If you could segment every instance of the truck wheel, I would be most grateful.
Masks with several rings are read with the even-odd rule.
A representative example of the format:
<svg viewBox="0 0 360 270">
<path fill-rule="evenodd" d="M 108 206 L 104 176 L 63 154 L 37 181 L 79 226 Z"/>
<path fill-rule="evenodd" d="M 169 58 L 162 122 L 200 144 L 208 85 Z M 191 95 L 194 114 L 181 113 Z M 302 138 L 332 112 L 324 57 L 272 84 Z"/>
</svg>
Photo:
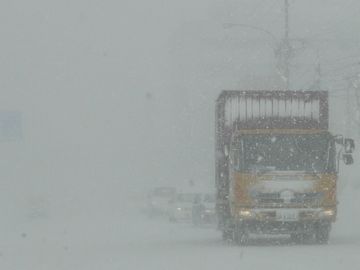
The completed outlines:
<svg viewBox="0 0 360 270">
<path fill-rule="evenodd" d="M 315 238 L 317 243 L 320 244 L 328 244 L 330 236 L 331 226 L 331 224 L 327 223 L 322 223 L 318 225 L 315 232 Z"/>
<path fill-rule="evenodd" d="M 235 227 L 234 233 L 233 234 L 233 238 L 234 242 L 238 245 L 246 245 L 248 242 L 249 238 L 249 234 L 244 226 L 242 226 L 239 224 L 238 223 Z"/>
<path fill-rule="evenodd" d="M 239 232 L 235 233 L 234 238 L 234 242 L 238 245 L 242 246 L 247 244 L 249 239 L 249 234 L 245 231 L 237 231 Z"/>
</svg>

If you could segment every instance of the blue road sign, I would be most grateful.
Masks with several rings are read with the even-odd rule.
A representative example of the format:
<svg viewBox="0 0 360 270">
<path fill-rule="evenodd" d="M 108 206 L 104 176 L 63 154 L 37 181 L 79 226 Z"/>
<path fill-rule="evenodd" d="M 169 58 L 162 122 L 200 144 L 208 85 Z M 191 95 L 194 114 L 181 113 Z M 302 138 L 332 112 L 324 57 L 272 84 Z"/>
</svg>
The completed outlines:
<svg viewBox="0 0 360 270">
<path fill-rule="evenodd" d="M 18 111 L 0 111 L 0 142 L 13 141 L 18 141 L 22 139 L 22 113 Z"/>
</svg>

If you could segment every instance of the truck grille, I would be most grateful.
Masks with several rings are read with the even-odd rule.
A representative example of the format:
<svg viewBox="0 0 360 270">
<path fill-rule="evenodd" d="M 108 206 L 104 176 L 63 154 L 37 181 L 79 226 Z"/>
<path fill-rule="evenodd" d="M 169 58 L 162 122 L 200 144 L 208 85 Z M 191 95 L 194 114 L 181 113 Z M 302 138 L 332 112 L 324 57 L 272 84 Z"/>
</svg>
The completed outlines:
<svg viewBox="0 0 360 270">
<path fill-rule="evenodd" d="M 311 192 L 309 193 L 295 193 L 293 198 L 289 201 L 287 203 L 296 204 L 317 204 L 321 201 L 322 197 L 322 193 L 316 192 Z M 286 203 L 286 202 L 281 198 L 280 193 L 257 193 L 254 198 L 258 203 L 263 204 L 282 204 Z"/>
</svg>

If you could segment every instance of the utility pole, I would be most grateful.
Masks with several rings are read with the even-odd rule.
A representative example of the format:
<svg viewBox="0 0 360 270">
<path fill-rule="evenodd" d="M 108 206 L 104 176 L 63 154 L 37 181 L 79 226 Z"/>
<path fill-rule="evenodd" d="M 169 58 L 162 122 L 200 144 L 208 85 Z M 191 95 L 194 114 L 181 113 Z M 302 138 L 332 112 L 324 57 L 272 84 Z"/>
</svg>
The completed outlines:
<svg viewBox="0 0 360 270">
<path fill-rule="evenodd" d="M 317 90 L 321 90 L 322 71 L 321 67 L 321 63 L 320 58 L 319 51 L 317 51 L 317 61 L 315 71 L 315 81 L 314 88 Z"/>
<path fill-rule="evenodd" d="M 284 62 L 285 60 L 284 74 L 285 80 L 286 90 L 289 90 L 290 82 L 290 67 L 289 69 L 290 61 L 291 47 L 289 39 L 289 4 L 288 0 L 285 0 L 285 23 L 284 50 L 284 58 L 285 56 Z"/>
<path fill-rule="evenodd" d="M 286 91 L 290 89 L 290 61 L 293 55 L 294 51 L 290 41 L 289 18 L 289 0 L 284 0 L 284 37 L 280 41 L 277 37 L 267 30 L 259 27 L 245 24 L 239 24 L 229 23 L 223 24 L 223 27 L 227 29 L 236 26 L 242 27 L 249 28 L 263 32 L 270 36 L 274 41 L 275 45 L 274 52 L 277 62 L 276 66 L 276 70 L 280 77 L 283 82 L 283 86 Z"/>
<path fill-rule="evenodd" d="M 351 79 L 351 87 L 354 91 L 355 93 L 356 111 L 351 113 L 350 108 L 351 108 L 350 99 L 351 94 L 350 93 L 350 87 L 348 87 L 347 92 L 347 114 L 348 112 L 347 121 L 347 125 L 348 133 L 351 129 L 351 122 L 355 122 L 357 127 L 358 132 L 360 133 L 359 127 L 360 125 L 360 74 L 358 74 L 358 75 Z M 353 119 L 353 121 L 350 120 Z"/>
<path fill-rule="evenodd" d="M 279 73 L 279 74 L 284 82 L 284 86 L 285 90 L 289 90 L 290 86 L 290 59 L 292 56 L 293 50 L 291 45 L 289 35 L 290 37 L 289 22 L 289 2 L 288 0 L 284 0 L 284 36 L 279 44 L 278 48 L 275 54 L 278 59 L 278 64 L 277 69 Z"/>
<path fill-rule="evenodd" d="M 346 89 L 346 118 L 344 122 L 345 126 L 345 132 L 346 136 L 349 136 L 351 123 L 350 122 L 350 118 L 351 114 L 350 109 L 350 88 L 353 87 L 352 83 L 349 83 L 347 88 Z"/>
</svg>

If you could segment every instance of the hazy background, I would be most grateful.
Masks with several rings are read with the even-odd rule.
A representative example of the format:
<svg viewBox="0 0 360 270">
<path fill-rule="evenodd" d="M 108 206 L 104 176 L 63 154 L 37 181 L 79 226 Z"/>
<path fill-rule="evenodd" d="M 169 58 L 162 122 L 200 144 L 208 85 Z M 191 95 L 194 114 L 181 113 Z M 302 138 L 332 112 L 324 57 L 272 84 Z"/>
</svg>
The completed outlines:
<svg viewBox="0 0 360 270">
<path fill-rule="evenodd" d="M 2 142 L 0 146 L 0 185 L 2 193 L 0 202 L 4 216 L 24 215 L 40 204 L 50 215 L 89 213 L 99 209 L 103 211 L 119 211 L 126 202 L 122 198 L 135 197 L 155 185 L 186 185 L 191 179 L 198 185 L 213 188 L 214 100 L 222 89 L 280 89 L 283 84 L 275 70 L 276 62 L 272 48 L 275 42 L 264 32 L 238 27 L 224 30 L 223 23 L 243 23 L 263 28 L 271 32 L 280 41 L 283 35 L 283 1 L 275 0 L 142 1 L 78 0 L 49 1 L 45 0 L 21 1 L 2 0 L 0 6 L 0 109 L 20 111 L 23 116 L 23 139 L 18 142 Z M 290 0 L 290 37 L 302 39 L 294 43 L 299 49 L 292 60 L 291 89 L 308 89 L 314 84 L 316 64 L 320 61 L 322 69 L 322 89 L 331 91 L 332 103 L 332 127 L 335 133 L 348 133 L 356 137 L 357 129 L 346 129 L 345 90 L 350 82 L 344 78 L 359 72 L 359 46 L 360 2 L 353 0 Z"/>
</svg>

